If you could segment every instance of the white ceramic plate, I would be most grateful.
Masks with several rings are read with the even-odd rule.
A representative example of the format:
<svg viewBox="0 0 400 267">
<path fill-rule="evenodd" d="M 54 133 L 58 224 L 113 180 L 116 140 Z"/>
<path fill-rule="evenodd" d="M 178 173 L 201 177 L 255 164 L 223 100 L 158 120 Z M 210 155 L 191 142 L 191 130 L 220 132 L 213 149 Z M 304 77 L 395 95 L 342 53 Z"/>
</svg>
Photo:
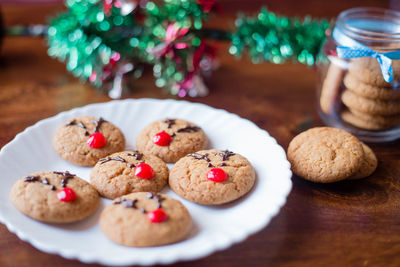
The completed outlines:
<svg viewBox="0 0 400 267">
<path fill-rule="evenodd" d="M 0 221 L 21 239 L 30 243 L 41 251 L 58 254 L 66 258 L 79 260 L 86 263 L 96 262 L 107 265 L 138 265 L 167 264 L 182 260 L 195 260 L 219 250 L 225 249 L 265 227 L 285 202 L 291 187 L 291 170 L 284 151 L 266 131 L 259 129 L 254 123 L 222 110 L 218 110 L 205 105 L 173 100 L 140 99 L 116 101 L 90 105 L 70 110 L 39 122 L 20 133 L 0 151 Z M 244 197 L 232 203 L 219 206 L 204 206 L 192 203 L 179 197 L 167 187 L 163 192 L 179 200 L 187 207 L 193 218 L 194 226 L 188 238 L 179 243 L 153 248 L 133 248 L 117 245 L 103 235 L 97 223 L 101 210 L 111 201 L 103 199 L 101 207 L 96 214 L 81 222 L 63 225 L 40 223 L 21 214 L 9 201 L 9 191 L 17 179 L 36 171 L 55 170 L 62 171 L 69 170 L 88 181 L 91 168 L 75 166 L 61 159 L 52 148 L 51 139 L 57 128 L 68 120 L 80 115 L 91 115 L 97 117 L 102 117 L 118 126 L 123 132 L 127 140 L 127 148 L 134 148 L 135 140 L 140 130 L 150 122 L 164 118 L 180 118 L 192 121 L 202 127 L 209 138 L 213 148 L 226 149 L 239 153 L 248 158 L 256 170 L 257 180 L 255 188 Z"/>
</svg>

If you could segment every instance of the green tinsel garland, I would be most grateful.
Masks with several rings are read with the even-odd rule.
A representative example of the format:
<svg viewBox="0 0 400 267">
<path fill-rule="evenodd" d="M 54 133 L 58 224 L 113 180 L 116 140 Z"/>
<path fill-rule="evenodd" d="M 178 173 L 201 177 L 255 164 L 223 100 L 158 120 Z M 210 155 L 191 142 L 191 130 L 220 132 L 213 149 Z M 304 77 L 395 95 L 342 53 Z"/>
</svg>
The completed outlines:
<svg viewBox="0 0 400 267">
<path fill-rule="evenodd" d="M 262 9 L 259 14 L 253 17 L 242 15 L 235 21 L 236 29 L 232 33 L 216 29 L 203 29 L 203 23 L 218 6 L 214 0 L 167 0 L 163 1 L 127 0 L 66 0 L 68 10 L 52 20 L 48 32 L 48 54 L 66 63 L 68 70 L 74 75 L 99 87 L 121 74 L 122 67 L 129 65 L 128 69 L 136 78 L 141 76 L 143 64 L 152 64 L 157 86 L 170 88 L 171 93 L 183 96 L 196 87 L 203 71 L 212 67 L 213 49 L 207 44 L 206 39 L 227 40 L 232 42 L 228 52 L 238 57 L 247 52 L 254 63 L 265 61 L 275 63 L 282 63 L 288 60 L 313 65 L 320 48 L 325 38 L 325 32 L 330 26 L 327 20 L 317 20 L 307 17 L 303 20 L 277 16 L 266 9 Z"/>
<path fill-rule="evenodd" d="M 243 51 L 248 51 L 251 58 L 254 63 L 266 61 L 278 64 L 289 60 L 306 64 L 312 66 L 316 62 L 316 57 L 325 38 L 325 32 L 328 28 L 329 24 L 327 20 L 313 20 L 308 16 L 302 21 L 296 18 L 290 18 L 276 15 L 265 8 L 255 17 L 250 17 L 242 15 L 235 22 L 237 29 L 232 35 L 232 44 L 228 52 L 239 57 Z"/>
</svg>

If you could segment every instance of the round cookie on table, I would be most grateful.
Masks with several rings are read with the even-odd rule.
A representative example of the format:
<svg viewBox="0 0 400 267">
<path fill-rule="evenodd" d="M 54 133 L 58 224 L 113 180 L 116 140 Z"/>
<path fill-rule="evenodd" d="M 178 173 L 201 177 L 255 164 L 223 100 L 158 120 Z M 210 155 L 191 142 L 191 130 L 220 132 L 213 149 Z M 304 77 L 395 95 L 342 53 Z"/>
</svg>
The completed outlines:
<svg viewBox="0 0 400 267">
<path fill-rule="evenodd" d="M 180 202 L 165 195 L 142 192 L 137 192 L 126 195 L 116 199 L 110 205 L 105 208 L 100 217 L 99 223 L 101 228 L 105 235 L 113 241 L 121 245 L 139 247 L 159 246 L 177 242 L 183 240 L 187 235 L 191 228 L 191 218 L 189 212 Z"/>
<path fill-rule="evenodd" d="M 173 167 L 170 172 L 169 185 L 173 191 L 182 197 L 191 201 L 201 204 L 210 205 L 227 203 L 239 198 L 251 190 L 255 182 L 255 170 L 246 158 L 240 155 L 227 150 L 224 151 L 214 149 L 199 151 L 195 153 L 189 154 L 179 160 Z"/>
<path fill-rule="evenodd" d="M 90 176 L 90 181 L 91 183 L 103 197 L 112 199 L 134 192 L 159 192 L 167 183 L 169 172 L 168 168 L 162 160 L 155 156 L 149 154 L 145 155 L 137 151 L 124 151 L 122 152 L 117 152 L 99 160 L 92 170 Z"/>
<path fill-rule="evenodd" d="M 53 139 L 53 146 L 58 154 L 64 159 L 75 164 L 83 166 L 94 166 L 98 160 L 112 153 L 123 150 L 125 147 L 125 138 L 122 132 L 113 124 L 101 118 L 97 119 L 87 116 L 78 117 L 61 126 L 56 132 Z"/>
<path fill-rule="evenodd" d="M 12 188 L 10 194 L 11 201 L 17 209 L 26 215 L 34 219 L 45 222 L 54 223 L 67 223 L 81 220 L 93 214 L 97 209 L 100 199 L 97 191 L 89 183 L 73 174 L 66 172 L 48 172 L 41 172 L 33 173 L 28 176 L 19 179 Z"/>
<path fill-rule="evenodd" d="M 376 158 L 371 149 L 351 134 L 343 130 L 329 127 L 315 127 L 299 134 L 290 142 L 287 153 L 288 160 L 291 164 L 292 171 L 299 176 L 309 181 L 321 183 L 327 183 L 339 181 L 347 179 L 357 179 L 364 178 L 372 174 L 376 168 L 377 163 Z"/>
<path fill-rule="evenodd" d="M 207 137 L 202 129 L 193 123 L 179 119 L 166 119 L 162 120 L 156 121 L 146 126 L 139 134 L 136 140 L 136 147 L 145 154 L 149 154 L 156 155 L 164 161 L 170 163 L 174 163 L 187 154 L 203 149 L 207 146 L 208 141 Z"/>
<path fill-rule="evenodd" d="M 364 159 L 361 166 L 357 172 L 351 176 L 346 179 L 352 180 L 359 179 L 361 179 L 369 176 L 376 170 L 378 163 L 377 158 L 376 156 L 370 147 L 368 147 L 365 143 L 361 142 L 363 147 L 364 155 Z"/>
</svg>

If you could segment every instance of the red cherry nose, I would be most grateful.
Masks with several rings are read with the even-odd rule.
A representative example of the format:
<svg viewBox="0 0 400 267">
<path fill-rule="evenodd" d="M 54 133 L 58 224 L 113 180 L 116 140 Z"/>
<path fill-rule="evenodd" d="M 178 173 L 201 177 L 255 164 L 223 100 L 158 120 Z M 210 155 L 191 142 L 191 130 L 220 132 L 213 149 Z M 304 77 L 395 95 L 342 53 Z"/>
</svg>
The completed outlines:
<svg viewBox="0 0 400 267">
<path fill-rule="evenodd" d="M 207 172 L 207 179 L 208 179 L 215 182 L 222 182 L 226 180 L 227 179 L 227 175 L 225 171 L 223 169 L 219 168 L 213 168 Z"/>
<path fill-rule="evenodd" d="M 149 165 L 145 163 L 140 163 L 140 165 L 139 163 L 135 169 L 135 173 L 134 171 L 135 176 L 136 176 L 143 179 L 151 179 L 155 176 L 153 168 Z"/>
<path fill-rule="evenodd" d="M 150 221 L 150 222 L 155 223 L 159 223 L 165 221 L 167 217 L 166 213 L 160 208 L 158 209 L 157 209 L 147 213 L 147 216 Z"/>
<path fill-rule="evenodd" d="M 161 146 L 168 146 L 170 143 L 172 139 L 170 135 L 167 132 L 163 131 L 154 135 L 153 140 L 152 140 L 154 144 Z"/>
<path fill-rule="evenodd" d="M 57 192 L 57 198 L 61 201 L 65 202 L 69 202 L 74 201 L 77 197 L 75 193 L 72 188 L 66 187 Z"/>
<path fill-rule="evenodd" d="M 103 134 L 98 132 L 94 132 L 96 133 L 91 134 L 87 141 L 87 143 L 90 147 L 95 148 L 101 148 L 105 146 L 106 144 L 106 140 Z"/>
</svg>

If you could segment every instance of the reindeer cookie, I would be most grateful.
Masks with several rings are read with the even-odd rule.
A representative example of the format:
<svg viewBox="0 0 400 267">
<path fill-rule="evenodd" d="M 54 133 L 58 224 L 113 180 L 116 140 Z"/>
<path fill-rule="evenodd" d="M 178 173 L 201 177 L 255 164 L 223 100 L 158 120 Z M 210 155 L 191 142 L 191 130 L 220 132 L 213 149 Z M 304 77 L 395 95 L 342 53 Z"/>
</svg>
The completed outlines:
<svg viewBox="0 0 400 267">
<path fill-rule="evenodd" d="M 75 164 L 83 166 L 94 166 L 98 160 L 112 153 L 120 151 L 125 148 L 125 138 L 122 132 L 113 124 L 101 118 L 97 119 L 91 117 L 86 116 L 82 117 L 78 117 L 61 126 L 54 135 L 53 142 L 53 146 L 59 155 L 64 159 Z"/>
<path fill-rule="evenodd" d="M 66 172 L 38 172 L 19 179 L 14 185 L 10 193 L 10 197 L 12 202 L 16 208 L 26 215 L 34 219 L 45 222 L 64 223 L 79 221 L 89 216 L 95 212 L 99 204 L 99 197 L 97 192 L 89 183 L 73 174 Z"/>
<path fill-rule="evenodd" d="M 189 212 L 180 202 L 165 195 L 141 192 L 123 196 L 114 200 L 112 204 L 105 208 L 100 217 L 99 223 L 102 230 L 106 236 L 116 243 L 128 246 L 142 247 L 157 246 L 178 242 L 186 237 L 191 228 L 191 218 Z"/>
<path fill-rule="evenodd" d="M 156 156 L 150 155 L 144 155 L 137 151 L 124 151 L 122 152 L 117 152 L 99 160 L 92 170 L 90 177 L 91 184 L 95 187 L 102 196 L 111 199 L 134 192 L 158 192 L 166 185 L 169 172 L 168 168 L 164 162 Z"/>
<path fill-rule="evenodd" d="M 205 150 L 190 154 L 182 158 L 175 164 L 171 170 L 169 180 L 169 184 L 172 190 L 179 195 L 184 198 L 197 203 L 209 205 L 226 203 L 234 200 L 244 195 L 253 187 L 255 180 L 255 171 L 247 159 L 240 155 L 227 150 L 223 151 L 212 149 L 214 150 Z"/>
<path fill-rule="evenodd" d="M 208 140 L 203 130 L 193 123 L 179 119 L 166 119 L 154 122 L 144 128 L 139 134 L 136 140 L 136 147 L 145 154 L 151 154 L 157 156 L 166 162 L 171 163 L 175 162 L 187 154 L 206 148 Z"/>
</svg>

